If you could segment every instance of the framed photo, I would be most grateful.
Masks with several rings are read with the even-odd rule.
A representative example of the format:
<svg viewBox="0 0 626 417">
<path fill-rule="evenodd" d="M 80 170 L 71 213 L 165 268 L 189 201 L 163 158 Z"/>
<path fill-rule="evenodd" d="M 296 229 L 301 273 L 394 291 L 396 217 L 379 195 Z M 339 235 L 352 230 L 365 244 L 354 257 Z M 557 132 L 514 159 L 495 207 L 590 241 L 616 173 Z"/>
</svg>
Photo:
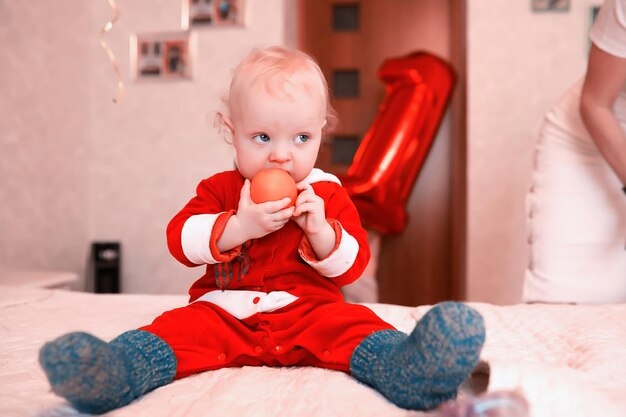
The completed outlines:
<svg viewBox="0 0 626 417">
<path fill-rule="evenodd" d="M 182 0 L 182 20 L 181 24 L 183 29 L 189 29 L 193 27 L 235 26 L 244 26 L 244 6 L 245 0 Z"/>
<path fill-rule="evenodd" d="M 190 34 L 186 32 L 140 34 L 131 37 L 131 70 L 133 78 L 137 80 L 150 79 L 191 79 L 191 71 Z"/>
<path fill-rule="evenodd" d="M 570 6 L 570 0 L 531 0 L 532 10 L 536 12 L 565 12 L 569 10 Z"/>
</svg>

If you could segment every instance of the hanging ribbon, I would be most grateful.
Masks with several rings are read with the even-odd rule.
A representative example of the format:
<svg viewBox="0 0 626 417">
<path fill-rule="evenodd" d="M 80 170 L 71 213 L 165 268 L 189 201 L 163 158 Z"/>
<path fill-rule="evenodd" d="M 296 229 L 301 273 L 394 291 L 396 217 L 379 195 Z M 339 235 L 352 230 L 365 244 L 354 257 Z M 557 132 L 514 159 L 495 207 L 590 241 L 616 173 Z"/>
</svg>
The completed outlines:
<svg viewBox="0 0 626 417">
<path fill-rule="evenodd" d="M 100 32 L 100 44 L 107 54 L 112 65 L 117 81 L 118 88 L 117 95 L 113 99 L 113 103 L 118 103 L 124 97 L 124 86 L 118 64 L 113 52 L 104 39 L 104 35 L 111 30 L 114 24 L 118 19 L 120 14 L 119 12 L 119 8 L 114 0 L 107 0 L 113 10 L 114 14 L 112 19 L 104 25 Z"/>
</svg>

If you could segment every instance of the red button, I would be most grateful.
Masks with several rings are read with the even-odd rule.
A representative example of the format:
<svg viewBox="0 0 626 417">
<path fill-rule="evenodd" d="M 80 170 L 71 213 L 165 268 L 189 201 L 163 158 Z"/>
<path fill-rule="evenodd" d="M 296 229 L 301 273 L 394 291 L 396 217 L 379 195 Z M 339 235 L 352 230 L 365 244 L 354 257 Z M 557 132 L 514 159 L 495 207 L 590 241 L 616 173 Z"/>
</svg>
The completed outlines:
<svg viewBox="0 0 626 417">
<path fill-rule="evenodd" d="M 255 297 L 253 300 L 253 304 L 258 304 L 260 300 L 260 297 Z"/>
<path fill-rule="evenodd" d="M 256 353 L 259 354 L 263 352 L 263 348 L 262 347 L 257 345 L 255 348 L 254 347 Z"/>
<path fill-rule="evenodd" d="M 274 349 L 277 354 L 283 353 L 284 349 L 281 345 L 276 345 Z"/>
<path fill-rule="evenodd" d="M 323 353 L 324 356 L 326 357 L 330 356 L 330 352 L 329 350 L 325 350 Z"/>
<path fill-rule="evenodd" d="M 217 357 L 218 360 L 222 362 L 225 361 L 226 357 L 227 356 L 223 353 L 220 353 Z"/>
</svg>

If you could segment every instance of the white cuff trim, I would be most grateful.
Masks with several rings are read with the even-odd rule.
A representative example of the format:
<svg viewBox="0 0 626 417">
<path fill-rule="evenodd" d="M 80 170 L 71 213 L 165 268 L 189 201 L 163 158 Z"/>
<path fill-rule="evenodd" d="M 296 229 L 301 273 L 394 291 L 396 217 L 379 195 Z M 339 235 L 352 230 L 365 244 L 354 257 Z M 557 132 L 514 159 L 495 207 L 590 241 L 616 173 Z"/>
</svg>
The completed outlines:
<svg viewBox="0 0 626 417">
<path fill-rule="evenodd" d="M 307 263 L 319 272 L 323 276 L 331 278 L 340 276 L 350 269 L 356 259 L 359 249 L 359 245 L 356 239 L 345 231 L 344 227 L 341 227 L 342 232 L 340 241 L 337 249 L 326 258 L 320 261 L 311 261 L 304 259 Z"/>
<path fill-rule="evenodd" d="M 183 226 L 181 234 L 181 242 L 184 255 L 192 262 L 196 264 L 213 264 L 217 263 L 210 251 L 210 240 L 214 224 L 220 214 L 207 214 L 195 215 L 188 218 Z"/>
<path fill-rule="evenodd" d="M 217 290 L 206 293 L 193 302 L 204 301 L 209 302 L 218 306 L 225 310 L 237 319 L 242 320 L 257 313 L 263 313 L 275 311 L 290 304 L 299 298 L 285 291 L 275 291 L 267 293 L 263 292 L 242 290 Z"/>
</svg>

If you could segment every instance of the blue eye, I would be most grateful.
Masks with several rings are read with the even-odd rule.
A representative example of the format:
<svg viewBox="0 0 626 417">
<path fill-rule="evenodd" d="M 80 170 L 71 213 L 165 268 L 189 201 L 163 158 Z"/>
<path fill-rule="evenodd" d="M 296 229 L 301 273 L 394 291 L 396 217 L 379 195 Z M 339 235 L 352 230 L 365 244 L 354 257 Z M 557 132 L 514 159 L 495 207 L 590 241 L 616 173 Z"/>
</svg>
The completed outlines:
<svg viewBox="0 0 626 417">
<path fill-rule="evenodd" d="M 259 141 L 265 143 L 270 141 L 269 135 L 261 133 L 263 134 L 260 134 L 254 135 L 252 139 L 255 141 Z"/>
<path fill-rule="evenodd" d="M 300 134 L 296 136 L 295 141 L 303 143 L 308 141 L 309 140 L 309 136 L 305 134 Z"/>
</svg>

